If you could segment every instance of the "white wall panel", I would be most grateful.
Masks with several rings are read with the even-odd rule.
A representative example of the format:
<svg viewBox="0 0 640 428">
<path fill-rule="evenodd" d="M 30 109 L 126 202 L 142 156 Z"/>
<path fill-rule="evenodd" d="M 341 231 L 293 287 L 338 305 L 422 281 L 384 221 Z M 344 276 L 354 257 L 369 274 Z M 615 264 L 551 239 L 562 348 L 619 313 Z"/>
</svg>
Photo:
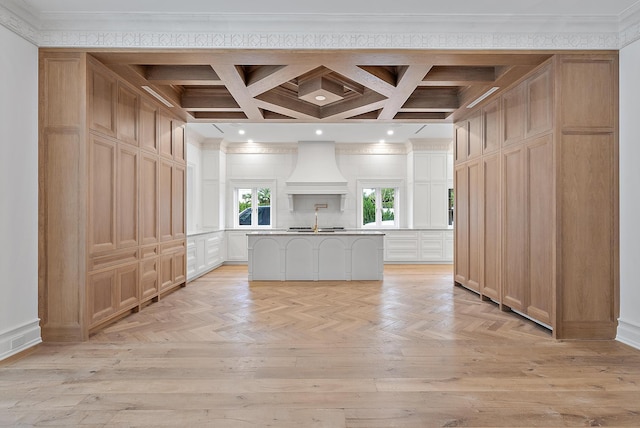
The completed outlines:
<svg viewBox="0 0 640 428">
<path fill-rule="evenodd" d="M 640 216 L 640 170 L 637 165 L 640 158 L 640 135 L 638 131 L 638 118 L 640 114 L 640 82 L 637 77 L 640 66 L 640 41 L 637 41 L 620 50 L 620 188 L 620 315 L 617 339 L 640 349 L 640 289 L 638 283 L 640 276 L 640 224 L 638 220 Z"/>
<path fill-rule="evenodd" d="M 38 51 L 36 47 L 4 27 L 0 25 L 0 128 L 2 132 L 2 154 L 0 158 L 0 225 L 0 277 L 2 281 L 0 288 L 0 360 L 8 357 L 40 342 L 41 338 L 38 316 L 38 74 Z"/>
</svg>

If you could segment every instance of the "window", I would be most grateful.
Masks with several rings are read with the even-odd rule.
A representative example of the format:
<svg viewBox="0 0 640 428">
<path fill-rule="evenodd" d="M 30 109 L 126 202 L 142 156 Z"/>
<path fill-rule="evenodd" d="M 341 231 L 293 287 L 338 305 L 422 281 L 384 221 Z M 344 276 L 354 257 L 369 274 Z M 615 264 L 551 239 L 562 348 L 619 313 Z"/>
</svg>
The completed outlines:
<svg viewBox="0 0 640 428">
<path fill-rule="evenodd" d="M 271 189 L 268 187 L 246 187 L 235 189 L 235 208 L 236 218 L 235 227 L 271 227 L 272 223 L 271 203 L 272 199 L 271 194 Z"/>
<path fill-rule="evenodd" d="M 362 187 L 362 219 L 361 226 L 366 228 L 397 227 L 397 188 L 389 187 Z"/>
</svg>

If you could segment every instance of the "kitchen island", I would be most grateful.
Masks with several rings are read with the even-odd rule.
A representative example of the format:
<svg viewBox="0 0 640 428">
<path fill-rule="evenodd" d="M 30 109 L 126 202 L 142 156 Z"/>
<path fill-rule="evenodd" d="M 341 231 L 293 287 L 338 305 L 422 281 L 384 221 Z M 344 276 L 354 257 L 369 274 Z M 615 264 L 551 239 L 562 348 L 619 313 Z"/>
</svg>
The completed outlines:
<svg viewBox="0 0 640 428">
<path fill-rule="evenodd" d="M 280 281 L 357 280 L 382 280 L 383 276 L 384 233 L 373 231 L 342 231 L 312 232 L 259 231 L 247 233 L 248 243 L 248 263 L 249 281 L 264 280 Z"/>
</svg>

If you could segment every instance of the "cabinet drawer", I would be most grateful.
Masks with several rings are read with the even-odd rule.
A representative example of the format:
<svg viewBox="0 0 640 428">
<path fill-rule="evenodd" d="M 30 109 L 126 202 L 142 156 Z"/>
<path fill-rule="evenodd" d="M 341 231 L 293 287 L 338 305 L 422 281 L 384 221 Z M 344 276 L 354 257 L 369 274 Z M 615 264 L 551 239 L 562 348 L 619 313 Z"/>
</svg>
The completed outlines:
<svg viewBox="0 0 640 428">
<path fill-rule="evenodd" d="M 443 239 L 444 237 L 444 232 L 442 231 L 424 231 L 420 233 L 420 236 L 421 240 L 434 240 Z"/>
</svg>

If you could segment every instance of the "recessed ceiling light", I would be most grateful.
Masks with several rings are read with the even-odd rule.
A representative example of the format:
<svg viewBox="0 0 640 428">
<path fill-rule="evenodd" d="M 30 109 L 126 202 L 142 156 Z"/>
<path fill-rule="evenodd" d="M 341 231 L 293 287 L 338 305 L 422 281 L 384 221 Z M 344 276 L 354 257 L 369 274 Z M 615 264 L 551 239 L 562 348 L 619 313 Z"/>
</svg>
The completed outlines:
<svg viewBox="0 0 640 428">
<path fill-rule="evenodd" d="M 251 139 L 247 139 L 249 140 L 247 142 L 251 144 L 251 143 L 255 142 Z"/>
<path fill-rule="evenodd" d="M 385 141 L 384 139 L 380 139 L 379 142 L 380 143 L 382 144 L 386 142 Z"/>
<path fill-rule="evenodd" d="M 322 135 L 323 131 L 320 129 L 319 129 L 315 131 L 316 135 Z"/>
<path fill-rule="evenodd" d="M 245 134 L 245 130 L 241 129 L 237 132 L 241 135 L 244 135 Z"/>
<path fill-rule="evenodd" d="M 326 100 L 326 96 L 322 95 L 317 95 L 316 97 L 315 95 L 315 100 L 320 101 L 324 101 Z"/>
<path fill-rule="evenodd" d="M 394 131 L 392 130 L 388 130 L 387 132 L 388 133 L 386 134 L 390 136 L 394 134 Z"/>
</svg>

